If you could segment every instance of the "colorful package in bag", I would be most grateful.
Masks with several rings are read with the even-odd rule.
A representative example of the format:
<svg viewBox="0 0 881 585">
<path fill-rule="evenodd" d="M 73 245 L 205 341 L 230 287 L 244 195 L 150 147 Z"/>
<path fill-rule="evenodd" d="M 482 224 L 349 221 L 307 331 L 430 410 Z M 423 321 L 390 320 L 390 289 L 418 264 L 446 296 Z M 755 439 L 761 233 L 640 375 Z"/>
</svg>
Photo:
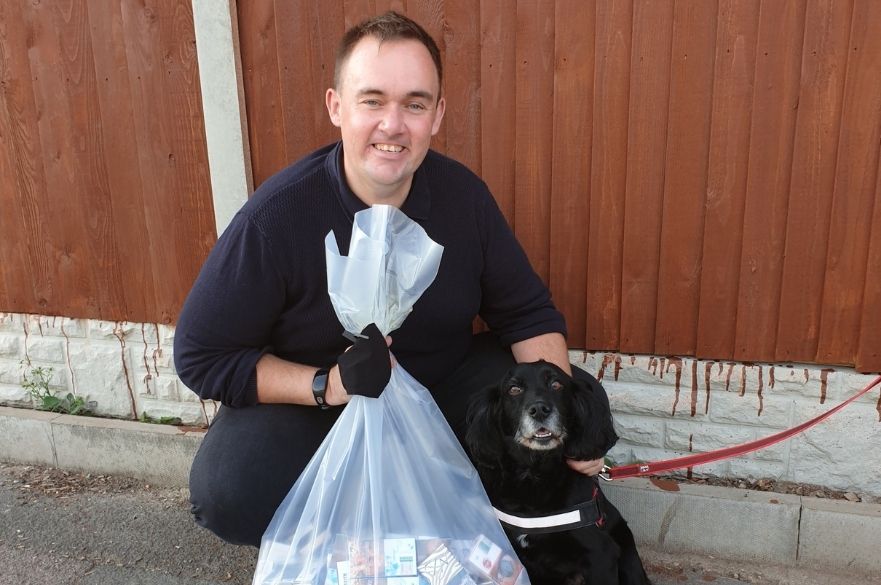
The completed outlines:
<svg viewBox="0 0 881 585">
<path fill-rule="evenodd" d="M 501 527 L 476 472 L 429 392 L 399 364 L 394 365 L 388 385 L 378 399 L 354 395 L 277 511 L 263 536 L 253 583 L 257 585 L 298 584 L 329 585 L 517 585 L 530 583 Z M 325 238 L 329 294 L 340 323 L 349 333 L 358 333 L 374 322 L 385 336 L 399 327 L 438 273 L 443 248 L 431 240 L 421 227 L 394 207 L 377 205 L 356 214 L 348 256 L 340 255 L 333 232 Z"/>
</svg>

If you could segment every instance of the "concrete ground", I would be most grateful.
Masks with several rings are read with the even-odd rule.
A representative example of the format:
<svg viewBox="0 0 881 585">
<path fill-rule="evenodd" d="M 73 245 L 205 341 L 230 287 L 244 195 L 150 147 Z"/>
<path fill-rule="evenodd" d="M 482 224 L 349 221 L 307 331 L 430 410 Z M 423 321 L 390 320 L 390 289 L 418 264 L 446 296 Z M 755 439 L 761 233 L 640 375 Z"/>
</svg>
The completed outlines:
<svg viewBox="0 0 881 585">
<path fill-rule="evenodd" d="M 96 585 L 101 584 L 186 585 L 251 582 L 256 558 L 255 549 L 229 546 L 193 524 L 187 510 L 186 471 L 201 438 L 197 432 L 131 422 L 61 416 L 0 407 L 0 461 L 11 462 L 0 464 L 0 584 Z M 655 585 L 691 584 L 830 585 L 881 584 L 881 505 L 832 501 L 765 492 L 685 485 L 675 487 L 642 480 L 626 480 L 606 485 L 606 494 L 628 518 L 640 544 L 643 558 Z"/>
</svg>

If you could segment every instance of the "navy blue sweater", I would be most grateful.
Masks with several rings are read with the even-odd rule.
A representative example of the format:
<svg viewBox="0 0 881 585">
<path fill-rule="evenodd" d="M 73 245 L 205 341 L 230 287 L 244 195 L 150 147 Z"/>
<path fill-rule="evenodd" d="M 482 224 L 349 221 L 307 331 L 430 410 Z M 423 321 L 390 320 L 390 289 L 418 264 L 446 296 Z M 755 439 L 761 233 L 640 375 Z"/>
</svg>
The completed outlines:
<svg viewBox="0 0 881 585">
<path fill-rule="evenodd" d="M 235 407 L 256 404 L 256 363 L 265 352 L 289 361 L 328 368 L 348 345 L 327 293 L 324 237 L 333 230 L 342 253 L 347 254 L 354 213 L 367 207 L 349 189 L 340 168 L 342 145 L 338 142 L 318 150 L 267 180 L 238 212 L 209 255 L 185 303 L 177 325 L 174 347 L 175 364 L 181 380 L 201 397 Z M 402 211 L 424 228 L 431 239 L 445 247 L 438 275 L 399 330 L 392 332 L 392 352 L 407 371 L 428 388 L 445 378 L 460 363 L 470 344 L 473 319 L 478 313 L 506 346 L 551 331 L 565 334 L 564 319 L 552 304 L 549 291 L 536 275 L 484 183 L 464 166 L 431 150 L 417 171 Z"/>
</svg>

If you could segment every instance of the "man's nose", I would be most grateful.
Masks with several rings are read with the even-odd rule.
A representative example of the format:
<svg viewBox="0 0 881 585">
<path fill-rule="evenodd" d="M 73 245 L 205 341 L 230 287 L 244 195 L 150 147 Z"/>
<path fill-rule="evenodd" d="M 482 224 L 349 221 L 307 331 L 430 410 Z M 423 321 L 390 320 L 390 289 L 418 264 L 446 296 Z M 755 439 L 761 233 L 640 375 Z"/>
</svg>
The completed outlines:
<svg viewBox="0 0 881 585">
<path fill-rule="evenodd" d="M 390 134 L 394 134 L 400 132 L 403 127 L 403 118 L 402 113 L 398 107 L 389 107 L 384 111 L 380 126 L 382 130 Z"/>
</svg>

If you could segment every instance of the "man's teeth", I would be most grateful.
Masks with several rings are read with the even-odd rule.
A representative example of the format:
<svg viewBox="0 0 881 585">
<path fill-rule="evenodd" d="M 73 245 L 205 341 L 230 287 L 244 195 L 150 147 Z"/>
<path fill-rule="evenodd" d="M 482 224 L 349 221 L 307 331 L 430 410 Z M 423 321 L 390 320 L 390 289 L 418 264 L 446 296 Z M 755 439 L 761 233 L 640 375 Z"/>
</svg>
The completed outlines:
<svg viewBox="0 0 881 585">
<path fill-rule="evenodd" d="M 403 147 L 398 145 L 380 144 L 373 145 L 378 149 L 387 152 L 397 153 L 402 151 Z"/>
</svg>

